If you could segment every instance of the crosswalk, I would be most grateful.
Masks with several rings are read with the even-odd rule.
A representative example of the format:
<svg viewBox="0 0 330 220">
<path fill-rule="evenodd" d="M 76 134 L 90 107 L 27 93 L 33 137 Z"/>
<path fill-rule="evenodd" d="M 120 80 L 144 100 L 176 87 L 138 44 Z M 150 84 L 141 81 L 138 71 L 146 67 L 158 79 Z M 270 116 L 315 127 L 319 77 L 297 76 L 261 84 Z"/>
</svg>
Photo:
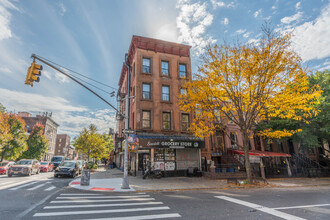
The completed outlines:
<svg viewBox="0 0 330 220">
<path fill-rule="evenodd" d="M 0 183 L 0 190 L 4 190 L 15 191 L 19 190 L 36 191 L 40 190 L 47 191 L 51 191 L 57 188 L 50 183 L 52 182 L 30 181 L 22 181 L 18 182 L 12 181 L 8 181 L 10 182 Z"/>
<path fill-rule="evenodd" d="M 178 218 L 182 216 L 179 213 L 171 212 L 170 208 L 160 201 L 155 201 L 155 199 L 144 193 L 137 193 L 124 195 L 120 194 L 108 195 L 92 193 L 85 193 L 81 194 L 77 193 L 62 193 L 55 198 L 43 207 L 43 209 L 32 215 L 37 218 L 43 218 L 48 219 L 53 218 L 66 217 L 72 219 L 104 219 L 111 220 L 122 219 L 126 220 L 145 219 L 163 219 Z"/>
</svg>

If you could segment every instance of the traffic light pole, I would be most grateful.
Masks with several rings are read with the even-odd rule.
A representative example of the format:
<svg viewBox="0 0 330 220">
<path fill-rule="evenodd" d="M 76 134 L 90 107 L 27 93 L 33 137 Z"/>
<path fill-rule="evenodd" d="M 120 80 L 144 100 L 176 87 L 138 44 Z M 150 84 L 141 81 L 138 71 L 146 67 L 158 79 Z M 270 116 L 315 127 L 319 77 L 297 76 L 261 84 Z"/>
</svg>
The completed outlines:
<svg viewBox="0 0 330 220">
<path fill-rule="evenodd" d="M 127 62 L 127 54 L 125 54 L 125 65 L 126 65 L 128 70 L 127 73 L 128 74 L 127 77 L 127 89 L 125 101 L 125 130 L 127 131 L 129 128 L 129 120 L 130 94 L 130 66 Z M 123 179 L 121 188 L 124 189 L 130 189 L 128 175 L 128 133 L 125 133 L 125 143 L 124 162 L 124 177 Z"/>
<path fill-rule="evenodd" d="M 119 114 L 126 118 L 126 116 L 125 116 L 111 104 L 95 92 L 77 80 L 68 74 L 58 68 L 50 63 L 46 61 L 34 54 L 32 54 L 31 57 L 38 60 L 43 63 L 47 65 L 56 70 L 64 75 L 77 83 L 95 95 L 107 104 L 112 108 Z"/>
</svg>

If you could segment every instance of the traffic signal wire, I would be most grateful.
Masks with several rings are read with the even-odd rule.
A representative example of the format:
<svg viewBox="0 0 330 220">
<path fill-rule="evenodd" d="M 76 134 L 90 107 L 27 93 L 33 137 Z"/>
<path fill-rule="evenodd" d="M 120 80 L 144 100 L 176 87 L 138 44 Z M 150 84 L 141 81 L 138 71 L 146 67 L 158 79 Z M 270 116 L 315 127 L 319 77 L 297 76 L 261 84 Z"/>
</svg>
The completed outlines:
<svg viewBox="0 0 330 220">
<path fill-rule="evenodd" d="M 63 69 L 67 70 L 73 73 L 83 77 L 87 79 L 91 80 L 102 85 L 110 88 L 114 90 L 118 90 L 117 88 L 113 87 L 98 81 L 84 75 L 80 73 L 78 73 L 78 72 L 65 67 L 50 60 L 41 56 L 37 55 L 34 56 L 39 57 L 40 57 L 40 58 L 60 67 Z M 85 83 L 87 82 L 85 81 L 84 81 Z M 108 93 L 110 92 L 105 92 Z"/>
</svg>

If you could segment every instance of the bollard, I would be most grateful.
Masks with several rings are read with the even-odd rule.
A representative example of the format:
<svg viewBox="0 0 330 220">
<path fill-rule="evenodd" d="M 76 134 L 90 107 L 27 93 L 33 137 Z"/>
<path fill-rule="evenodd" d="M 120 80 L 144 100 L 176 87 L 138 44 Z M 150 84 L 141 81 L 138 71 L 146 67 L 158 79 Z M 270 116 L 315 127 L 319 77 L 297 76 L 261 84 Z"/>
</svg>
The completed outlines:
<svg viewBox="0 0 330 220">
<path fill-rule="evenodd" d="M 86 186 L 90 185 L 90 170 L 88 169 L 84 169 L 82 172 L 80 184 L 82 186 Z"/>
</svg>

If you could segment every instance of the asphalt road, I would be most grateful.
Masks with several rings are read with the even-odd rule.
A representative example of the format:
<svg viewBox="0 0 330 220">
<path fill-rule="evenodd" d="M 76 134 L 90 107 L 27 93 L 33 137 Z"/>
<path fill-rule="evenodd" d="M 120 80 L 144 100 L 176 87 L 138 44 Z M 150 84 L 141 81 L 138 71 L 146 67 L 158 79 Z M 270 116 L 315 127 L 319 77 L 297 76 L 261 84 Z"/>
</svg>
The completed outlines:
<svg viewBox="0 0 330 220">
<path fill-rule="evenodd" d="M 293 219 L 297 220 L 302 219 L 330 219 L 330 186 L 326 187 L 275 189 L 246 189 L 224 190 L 220 191 L 210 190 L 155 192 L 138 193 L 138 192 L 125 193 L 81 191 L 67 187 L 68 182 L 73 179 L 54 179 L 51 174 L 42 174 L 29 177 L 16 177 L 21 181 L 31 180 L 22 184 L 1 189 L 3 181 L 11 181 L 11 178 L 0 178 L 0 219 L 34 219 L 115 219 L 127 220 L 132 219 L 225 219 Z"/>
</svg>

